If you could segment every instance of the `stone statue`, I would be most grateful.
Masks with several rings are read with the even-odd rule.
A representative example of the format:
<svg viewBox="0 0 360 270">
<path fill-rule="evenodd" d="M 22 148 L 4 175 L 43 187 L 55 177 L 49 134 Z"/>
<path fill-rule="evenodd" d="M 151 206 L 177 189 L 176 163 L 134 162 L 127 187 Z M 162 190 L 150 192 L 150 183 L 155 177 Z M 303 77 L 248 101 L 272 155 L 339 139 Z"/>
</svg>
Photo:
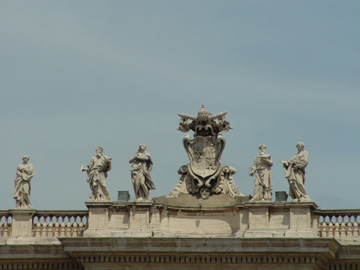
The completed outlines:
<svg viewBox="0 0 360 270">
<path fill-rule="evenodd" d="M 300 142 L 296 145 L 298 153 L 294 155 L 290 161 L 283 161 L 285 160 L 280 161 L 283 165 L 285 176 L 288 180 L 290 186 L 289 190 L 289 194 L 293 199 L 293 201 L 311 201 L 305 190 L 304 183 L 305 185 L 305 169 L 308 163 L 308 153 L 304 149 L 304 143 Z"/>
<path fill-rule="evenodd" d="M 104 155 L 103 152 L 103 148 L 99 146 L 96 150 L 96 156 L 91 159 L 89 165 L 86 167 L 82 166 L 81 171 L 87 171 L 87 182 L 89 183 L 92 193 L 89 197 L 89 201 L 110 201 L 111 199 L 107 188 L 106 183 L 107 172 L 111 170 L 111 158 Z"/>
<path fill-rule="evenodd" d="M 226 112 L 222 112 L 212 115 L 203 105 L 198 112 L 198 116 L 193 116 L 186 114 L 179 114 L 180 117 L 179 130 L 183 132 L 194 131 L 193 140 L 188 133 L 183 140 L 183 144 L 189 158 L 188 164 L 183 166 L 179 169 L 178 173 L 182 175 L 177 186 L 167 197 L 177 197 L 181 194 L 193 194 L 203 199 L 207 199 L 214 194 L 226 194 L 232 198 L 237 195 L 242 196 L 243 194 L 239 191 L 234 182 L 232 176 L 236 172 L 235 168 L 228 166 L 223 166 L 221 162 L 221 156 L 225 147 L 225 139 L 219 132 L 226 132 L 232 129 L 229 122 L 225 119 Z"/>
<path fill-rule="evenodd" d="M 129 161 L 129 163 L 133 163 L 130 169 L 131 173 L 132 183 L 134 188 L 134 192 L 137 200 L 141 201 L 143 200 L 148 201 L 150 200 L 149 191 L 151 190 L 155 190 L 156 188 L 151 178 L 150 173 L 153 167 L 153 163 L 150 154 L 146 150 L 146 145 L 142 143 L 139 147 L 138 151 Z"/>
<path fill-rule="evenodd" d="M 19 165 L 18 164 L 16 175 L 16 177 L 14 181 L 15 183 L 14 195 L 13 196 L 16 201 L 16 208 L 32 208 L 31 204 L 30 203 L 31 181 L 32 178 L 35 174 L 33 165 L 28 163 L 29 159 L 29 156 L 25 155 L 22 157 L 23 163 Z"/>
<path fill-rule="evenodd" d="M 271 156 L 265 153 L 267 147 L 263 144 L 259 146 L 260 154 L 254 158 L 253 166 L 249 168 L 249 176 L 253 176 L 256 174 L 254 182 L 254 190 L 253 197 L 250 201 L 260 201 L 258 200 L 267 201 L 271 201 L 272 197 L 272 173 L 271 168 L 273 164 L 272 159 L 271 161 Z"/>
</svg>

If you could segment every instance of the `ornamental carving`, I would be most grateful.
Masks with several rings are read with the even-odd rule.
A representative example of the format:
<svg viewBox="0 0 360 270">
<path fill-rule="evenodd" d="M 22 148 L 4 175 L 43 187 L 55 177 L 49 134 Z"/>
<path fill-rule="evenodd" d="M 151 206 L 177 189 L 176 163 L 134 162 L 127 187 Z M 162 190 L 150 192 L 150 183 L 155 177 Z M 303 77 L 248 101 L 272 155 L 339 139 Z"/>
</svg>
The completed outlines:
<svg viewBox="0 0 360 270">
<path fill-rule="evenodd" d="M 226 132 L 232 129 L 229 122 L 225 119 L 226 112 L 222 112 L 217 114 L 210 114 L 203 105 L 200 109 L 197 116 L 193 116 L 186 114 L 177 114 L 181 117 L 178 130 L 185 132 L 192 130 L 194 133 L 192 139 L 190 134 L 187 134 L 183 140 L 184 147 L 189 159 L 188 164 L 180 167 L 178 173 L 182 175 L 176 188 L 172 191 L 168 197 L 176 197 L 181 193 L 185 193 L 198 194 L 201 198 L 206 199 L 213 194 L 227 194 L 232 198 L 236 195 L 243 195 L 236 186 L 231 176 L 235 173 L 235 169 L 229 166 L 223 166 L 221 162 L 221 157 L 226 143 L 224 138 L 219 132 Z"/>
</svg>

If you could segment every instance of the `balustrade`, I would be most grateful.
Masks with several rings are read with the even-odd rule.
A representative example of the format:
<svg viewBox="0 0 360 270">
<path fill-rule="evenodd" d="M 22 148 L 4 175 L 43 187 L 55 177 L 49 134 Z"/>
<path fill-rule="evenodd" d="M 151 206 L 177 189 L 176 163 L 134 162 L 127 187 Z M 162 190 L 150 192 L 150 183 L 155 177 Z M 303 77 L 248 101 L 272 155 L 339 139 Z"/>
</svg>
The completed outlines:
<svg viewBox="0 0 360 270">
<path fill-rule="evenodd" d="M 12 222 L 12 218 L 11 214 L 7 211 L 0 211 L 0 237 L 7 237 L 11 236 Z"/>
<path fill-rule="evenodd" d="M 348 210 L 345 209 L 341 210 L 318 210 L 314 211 L 314 214 L 318 215 L 319 226 L 318 227 L 318 235 L 319 237 L 356 238 L 360 236 L 359 226 L 360 218 L 360 209 L 356 209 Z"/>
<path fill-rule="evenodd" d="M 88 216 L 88 211 L 55 211 L 50 210 L 46 211 L 36 211 L 32 218 L 32 237 L 81 237 L 87 228 Z M 314 214 L 318 221 L 318 236 L 322 238 L 333 238 L 360 238 L 360 209 L 355 209 L 349 210 L 343 209 L 341 210 L 317 210 L 313 211 L 313 216 Z M 12 227 L 13 219 L 10 211 L 0 211 L 0 237 L 8 237 L 12 236 Z"/>
<path fill-rule="evenodd" d="M 88 216 L 88 211 L 38 211 L 33 217 L 33 228 L 32 232 L 34 237 L 78 237 L 83 235 L 83 233 L 86 229 L 87 220 Z"/>
</svg>

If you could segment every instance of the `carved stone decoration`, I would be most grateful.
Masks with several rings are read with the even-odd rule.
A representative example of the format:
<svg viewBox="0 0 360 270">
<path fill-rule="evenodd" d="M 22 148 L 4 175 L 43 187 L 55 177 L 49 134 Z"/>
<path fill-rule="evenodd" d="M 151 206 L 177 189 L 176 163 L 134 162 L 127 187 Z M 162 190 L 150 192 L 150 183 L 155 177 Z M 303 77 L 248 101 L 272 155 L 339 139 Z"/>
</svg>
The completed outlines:
<svg viewBox="0 0 360 270">
<path fill-rule="evenodd" d="M 25 155 L 22 157 L 23 163 L 19 165 L 18 164 L 16 175 L 16 177 L 14 181 L 15 183 L 14 195 L 13 196 L 16 201 L 16 208 L 20 208 L 25 209 L 32 208 L 32 207 L 30 203 L 31 183 L 31 179 L 35 174 L 34 168 L 32 164 L 28 163 L 29 159 L 29 156 Z"/>
<path fill-rule="evenodd" d="M 106 184 L 107 172 L 111 170 L 111 158 L 104 155 L 103 152 L 103 148 L 99 146 L 96 150 L 96 156 L 91 159 L 89 165 L 86 167 L 82 166 L 81 171 L 87 171 L 87 181 L 89 185 L 92 192 L 89 197 L 89 201 L 111 201 L 111 199 Z"/>
<path fill-rule="evenodd" d="M 138 152 L 128 162 L 133 164 L 130 169 L 131 173 L 132 182 L 134 189 L 135 196 L 137 201 L 150 201 L 150 197 L 149 190 L 155 190 L 156 188 L 151 178 L 150 173 L 153 167 L 153 163 L 150 154 L 146 150 L 146 145 L 142 143 L 139 147 Z"/>
<path fill-rule="evenodd" d="M 180 193 L 187 194 L 198 194 L 201 198 L 205 199 L 209 198 L 212 194 L 227 194 L 232 198 L 237 195 L 242 196 L 243 194 L 238 190 L 231 176 L 237 171 L 231 167 L 222 165 L 221 160 L 221 156 L 225 147 L 225 139 L 219 132 L 226 132 L 232 129 L 229 122 L 225 119 L 226 112 L 222 112 L 214 115 L 208 112 L 203 105 L 199 111 L 197 117 L 185 114 L 179 114 L 180 117 L 179 130 L 183 132 L 194 131 L 193 140 L 188 133 L 183 140 L 183 144 L 188 156 L 189 160 L 188 164 L 181 167 L 178 171 L 181 177 L 177 186 L 167 197 L 177 197 Z"/>
<path fill-rule="evenodd" d="M 298 153 L 294 155 L 290 161 L 285 161 L 283 160 L 279 162 L 283 163 L 283 167 L 285 174 L 285 178 L 287 178 L 289 183 L 289 194 L 292 199 L 293 197 L 293 202 L 302 201 L 311 201 L 310 197 L 307 194 L 304 186 L 305 182 L 305 169 L 308 163 L 308 152 L 304 150 L 304 143 L 300 142 L 296 145 Z"/>
<path fill-rule="evenodd" d="M 272 173 L 271 168 L 274 162 L 271 160 L 271 156 L 265 153 L 267 147 L 263 144 L 259 146 L 260 154 L 255 157 L 253 162 L 253 166 L 249 168 L 249 176 L 255 176 L 253 197 L 250 201 L 271 201 L 272 197 Z"/>
</svg>

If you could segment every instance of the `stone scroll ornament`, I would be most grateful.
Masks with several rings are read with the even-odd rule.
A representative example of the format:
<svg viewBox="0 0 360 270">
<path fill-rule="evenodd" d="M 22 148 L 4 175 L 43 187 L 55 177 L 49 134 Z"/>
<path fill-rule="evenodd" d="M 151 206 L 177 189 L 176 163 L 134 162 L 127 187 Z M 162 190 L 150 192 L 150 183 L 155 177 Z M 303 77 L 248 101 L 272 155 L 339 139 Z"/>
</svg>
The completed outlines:
<svg viewBox="0 0 360 270">
<path fill-rule="evenodd" d="M 214 115 L 208 112 L 204 105 L 200 109 L 197 116 L 193 116 L 185 114 L 178 114 L 180 117 L 179 130 L 183 132 L 194 131 L 193 140 L 188 133 L 183 140 L 183 145 L 189 158 L 188 164 L 180 167 L 178 172 L 181 176 L 177 186 L 167 197 L 178 197 L 179 193 L 189 194 L 198 194 L 201 198 L 206 199 L 215 194 L 226 194 L 233 198 L 237 195 L 242 196 L 243 194 L 239 191 L 234 182 L 232 176 L 236 172 L 235 168 L 228 166 L 223 166 L 221 162 L 221 156 L 225 147 L 225 139 L 219 132 L 226 132 L 232 129 L 229 122 L 225 119 L 226 112 L 222 112 Z"/>
</svg>

